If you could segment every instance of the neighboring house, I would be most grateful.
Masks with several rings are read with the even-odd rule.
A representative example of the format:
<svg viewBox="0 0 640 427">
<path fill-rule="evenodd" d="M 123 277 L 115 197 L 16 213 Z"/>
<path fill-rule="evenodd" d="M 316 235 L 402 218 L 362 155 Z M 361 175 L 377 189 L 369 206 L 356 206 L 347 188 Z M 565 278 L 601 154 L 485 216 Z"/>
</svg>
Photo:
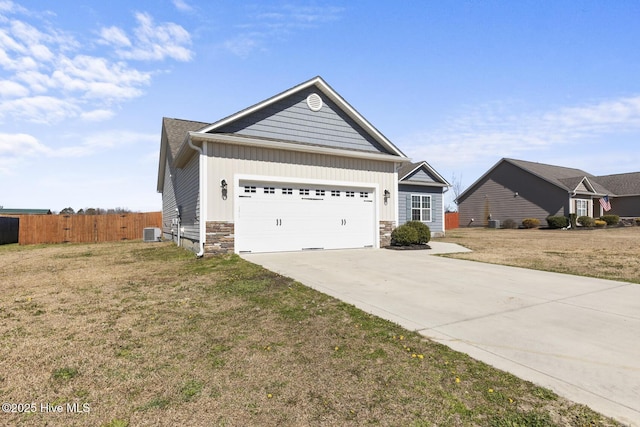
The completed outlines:
<svg viewBox="0 0 640 427">
<path fill-rule="evenodd" d="M 398 188 L 399 220 L 398 225 L 402 225 L 408 221 L 415 220 L 422 221 L 428 225 L 433 237 L 443 237 L 445 233 L 444 204 L 443 195 L 451 185 L 425 161 L 416 163 L 406 164 L 401 167 L 398 173 L 399 182 Z"/>
<path fill-rule="evenodd" d="M 10 209 L 0 208 L 0 215 L 50 215 L 52 214 L 51 210 L 47 209 Z"/>
<path fill-rule="evenodd" d="M 519 222 L 526 218 L 538 218 L 544 225 L 546 217 L 552 215 L 569 216 L 572 212 L 579 216 L 598 217 L 606 213 L 624 216 L 640 216 L 640 173 L 613 175 L 598 177 L 578 169 L 504 158 L 457 197 L 461 226 L 487 226 L 489 219 L 503 221 L 509 218 Z M 608 196 L 612 207 L 611 211 L 605 212 L 599 202 L 604 196 Z"/>
<path fill-rule="evenodd" d="M 391 231 L 399 222 L 398 170 L 410 160 L 322 79 L 317 77 L 212 124 L 164 118 L 163 123 L 157 188 L 163 199 L 163 235 L 197 251 L 200 256 L 206 253 L 291 251 L 309 249 L 379 247 L 389 244 Z M 431 169 L 436 188 L 441 192 L 444 182 L 437 181 L 439 176 Z M 432 210 L 438 209 L 436 198 L 434 194 Z"/>
<path fill-rule="evenodd" d="M 623 217 L 640 217 L 640 172 L 628 173 L 600 176 L 596 178 L 599 183 L 610 190 L 610 194 L 615 196 L 611 201 L 611 210 L 606 214 L 614 214 Z"/>
</svg>

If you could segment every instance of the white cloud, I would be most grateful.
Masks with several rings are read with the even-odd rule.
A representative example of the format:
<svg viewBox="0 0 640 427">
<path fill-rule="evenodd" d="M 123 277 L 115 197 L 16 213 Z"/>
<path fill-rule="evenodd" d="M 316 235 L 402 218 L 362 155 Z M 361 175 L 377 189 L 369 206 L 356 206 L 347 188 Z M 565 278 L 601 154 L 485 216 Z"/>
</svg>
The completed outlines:
<svg viewBox="0 0 640 427">
<path fill-rule="evenodd" d="M 111 27 L 107 28 L 101 28 L 100 35 L 103 41 L 109 44 L 121 47 L 130 47 L 131 43 L 125 32 L 121 29 L 117 27 Z"/>
<path fill-rule="evenodd" d="M 30 156 L 37 154 L 46 153 L 49 151 L 47 147 L 40 143 L 34 136 L 22 133 L 16 134 L 12 134 L 0 133 L 0 157 L 5 158 L 9 157 L 10 158 Z"/>
<path fill-rule="evenodd" d="M 189 48 L 191 41 L 189 33 L 180 26 L 173 23 L 154 24 L 152 16 L 143 12 L 136 14 L 137 26 L 133 31 L 134 35 L 130 38 L 124 30 L 114 26 L 101 29 L 98 42 L 112 47 L 123 60 L 114 61 L 105 56 L 98 56 L 87 54 L 94 46 L 90 43 L 85 47 L 62 30 L 55 28 L 40 15 L 38 20 L 29 21 L 35 14 L 11 2 L 0 0 L 0 68 L 4 71 L 0 86 L 0 123 L 10 120 L 52 124 L 65 119 L 104 120 L 113 117 L 113 105 L 144 95 L 143 88 L 150 84 L 153 70 L 143 70 L 130 65 L 129 59 L 163 60 L 168 59 L 183 61 L 191 60 L 193 54 Z"/>
<path fill-rule="evenodd" d="M 132 60 L 159 61 L 168 58 L 185 62 L 190 61 L 193 57 L 193 53 L 190 49 L 191 41 L 190 35 L 182 26 L 172 23 L 155 24 L 152 17 L 146 13 L 136 13 L 136 18 L 138 25 L 134 30 L 134 36 L 133 41 L 127 37 L 124 31 L 114 26 L 101 31 L 101 42 L 115 47 L 117 55 L 121 58 Z M 127 45 L 125 39 L 130 42 Z"/>
<path fill-rule="evenodd" d="M 8 80 L 2 80 L 0 83 L 0 98 L 6 98 L 23 97 L 29 95 L 29 90 L 21 84 Z"/>
<path fill-rule="evenodd" d="M 248 34 L 242 34 L 232 39 L 229 39 L 223 42 L 223 47 L 234 55 L 245 58 L 253 51 L 263 44 L 261 39 L 263 38 L 258 35 Z"/>
<path fill-rule="evenodd" d="M 189 12 L 193 11 L 193 7 L 189 5 L 186 1 L 182 0 L 174 0 L 172 1 L 177 10 L 178 9 L 183 12 Z"/>
<path fill-rule="evenodd" d="M 81 118 L 86 121 L 98 122 L 99 121 L 104 121 L 112 118 L 116 114 L 112 110 L 102 109 L 98 109 L 94 110 L 81 113 Z"/>
<path fill-rule="evenodd" d="M 47 124 L 58 122 L 66 118 L 75 117 L 79 114 L 80 108 L 72 102 L 59 98 L 48 96 L 36 96 L 19 98 L 7 101 L 0 101 L 0 119 L 7 116 L 11 116 L 19 120 L 23 120 L 36 123 Z"/>
<path fill-rule="evenodd" d="M 251 6 L 246 22 L 239 26 L 239 32 L 223 42 L 221 46 L 235 55 L 242 57 L 246 57 L 255 50 L 266 50 L 265 44 L 269 41 L 276 39 L 285 39 L 291 37 L 293 33 L 305 30 L 320 28 L 321 24 L 340 20 L 345 8 L 335 7 L 325 7 L 287 4 L 275 6 L 265 3 L 258 6 Z"/>
<path fill-rule="evenodd" d="M 569 106 L 545 112 L 535 112 L 513 113 L 509 105 L 497 104 L 480 106 L 462 113 L 458 119 L 450 121 L 445 127 L 432 131 L 427 131 L 405 137 L 398 142 L 413 159 L 427 159 L 440 167 L 461 168 L 481 162 L 494 162 L 503 157 L 520 157 L 529 158 L 532 151 L 547 152 L 568 147 L 575 148 L 575 144 L 594 145 L 608 135 L 640 132 L 640 95 L 575 106 Z"/>
<path fill-rule="evenodd" d="M 66 138 L 70 140 L 78 140 L 77 145 L 69 145 L 49 151 L 48 155 L 52 157 L 64 158 L 69 157 L 81 157 L 90 156 L 105 151 L 133 145 L 150 144 L 157 145 L 157 134 L 148 134 L 139 132 L 123 130 L 115 130 L 106 132 L 94 133 L 80 136 L 68 135 Z"/>
</svg>

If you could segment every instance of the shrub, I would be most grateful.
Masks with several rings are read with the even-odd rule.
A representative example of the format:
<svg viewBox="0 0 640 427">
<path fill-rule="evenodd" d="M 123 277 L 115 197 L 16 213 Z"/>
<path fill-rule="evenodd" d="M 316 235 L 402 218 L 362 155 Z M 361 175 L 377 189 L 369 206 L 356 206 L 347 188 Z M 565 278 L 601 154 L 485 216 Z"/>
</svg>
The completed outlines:
<svg viewBox="0 0 640 427">
<path fill-rule="evenodd" d="M 512 219 L 507 219 L 502 222 L 502 228 L 505 229 L 513 229 L 517 228 L 517 223 Z"/>
<path fill-rule="evenodd" d="M 594 226 L 598 228 L 603 228 L 607 226 L 607 222 L 599 219 L 595 219 L 597 220 L 594 220 Z"/>
<path fill-rule="evenodd" d="M 635 220 L 635 224 L 638 226 L 640 226 L 640 218 L 636 218 Z"/>
<path fill-rule="evenodd" d="M 620 217 L 617 215 L 604 215 L 600 217 L 600 220 L 605 221 L 608 226 L 613 226 L 617 225 L 620 221 Z"/>
<path fill-rule="evenodd" d="M 396 246 L 409 246 L 416 243 L 418 240 L 418 231 L 414 228 L 405 224 L 394 229 L 391 235 L 391 245 Z"/>
<path fill-rule="evenodd" d="M 550 216 L 546 218 L 549 228 L 556 229 L 563 228 L 568 226 L 569 222 L 568 218 L 563 216 Z"/>
<path fill-rule="evenodd" d="M 421 244 L 425 244 L 429 242 L 431 238 L 430 228 L 425 224 L 419 221 L 410 221 L 404 224 L 414 229 L 415 229 L 418 234 L 418 239 L 416 243 Z"/>
<path fill-rule="evenodd" d="M 522 225 L 526 228 L 529 229 L 536 228 L 540 225 L 540 221 L 536 218 L 527 218 L 522 221 Z"/>
<path fill-rule="evenodd" d="M 569 221 L 572 228 L 575 229 L 577 226 L 577 214 L 575 213 L 571 213 L 569 216 Z"/>
<path fill-rule="evenodd" d="M 584 227 L 593 227 L 595 224 L 594 219 L 588 216 L 581 216 L 576 220 Z"/>
</svg>

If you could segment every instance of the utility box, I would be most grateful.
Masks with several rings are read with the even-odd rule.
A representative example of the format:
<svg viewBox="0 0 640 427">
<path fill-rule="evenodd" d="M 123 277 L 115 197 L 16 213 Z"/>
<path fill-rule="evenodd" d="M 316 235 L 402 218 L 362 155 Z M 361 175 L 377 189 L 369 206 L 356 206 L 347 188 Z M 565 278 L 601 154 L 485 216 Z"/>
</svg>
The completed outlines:
<svg viewBox="0 0 640 427">
<path fill-rule="evenodd" d="M 488 220 L 488 228 L 500 229 L 500 220 Z"/>
</svg>

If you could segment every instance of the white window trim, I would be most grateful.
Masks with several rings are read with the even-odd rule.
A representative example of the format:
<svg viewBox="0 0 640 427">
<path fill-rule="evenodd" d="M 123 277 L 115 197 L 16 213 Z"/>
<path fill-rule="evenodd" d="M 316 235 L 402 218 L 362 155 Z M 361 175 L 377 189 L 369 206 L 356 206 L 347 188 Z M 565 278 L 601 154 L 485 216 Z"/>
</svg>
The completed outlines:
<svg viewBox="0 0 640 427">
<path fill-rule="evenodd" d="M 411 217 L 407 218 L 407 222 L 413 220 L 413 210 L 414 212 L 413 203 L 413 197 L 420 197 L 420 206 L 419 210 L 420 214 L 420 222 L 431 223 L 433 222 L 433 200 L 432 195 L 418 194 L 411 194 Z M 423 197 L 429 198 L 429 208 L 422 208 Z M 425 210 L 428 209 L 429 213 L 429 220 L 423 220 L 423 210 Z"/>
<path fill-rule="evenodd" d="M 589 200 L 587 199 L 574 199 L 575 201 L 575 212 L 577 217 L 584 216 L 590 216 L 589 213 Z M 583 201 L 584 203 L 584 215 L 581 215 L 581 213 L 578 205 L 582 203 Z"/>
</svg>

